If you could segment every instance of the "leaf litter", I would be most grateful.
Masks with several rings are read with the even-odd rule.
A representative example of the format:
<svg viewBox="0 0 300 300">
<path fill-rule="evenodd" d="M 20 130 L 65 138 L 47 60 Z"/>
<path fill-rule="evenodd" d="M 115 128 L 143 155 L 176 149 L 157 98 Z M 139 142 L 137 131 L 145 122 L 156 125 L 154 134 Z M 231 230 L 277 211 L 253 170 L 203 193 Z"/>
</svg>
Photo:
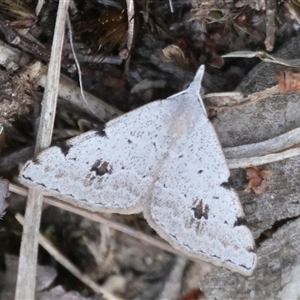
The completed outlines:
<svg viewBox="0 0 300 300">
<path fill-rule="evenodd" d="M 255 6 L 256 1 L 247 5 L 240 1 L 217 7 L 209 3 L 205 7 L 195 1 L 173 1 L 175 12 L 170 14 L 169 1 L 159 3 L 138 1 L 135 6 L 143 12 L 136 15 L 138 25 L 135 29 L 135 40 L 131 55 L 129 74 L 124 75 L 124 66 L 107 63 L 99 63 L 104 59 L 114 58 L 118 61 L 119 54 L 126 45 L 120 38 L 108 55 L 109 46 L 104 49 L 97 45 L 97 34 L 90 30 L 92 44 L 81 40 L 82 34 L 76 30 L 75 16 L 73 22 L 75 46 L 79 54 L 92 57 L 91 61 L 80 61 L 84 90 L 117 108 L 116 115 L 133 109 L 153 100 L 162 99 L 184 89 L 191 80 L 195 71 L 200 64 L 206 63 L 207 73 L 203 83 L 206 93 L 215 93 L 233 90 L 258 60 L 234 59 L 222 59 L 222 54 L 248 49 L 255 51 L 265 51 L 264 44 L 265 27 L 264 8 Z M 138 297 L 145 299 L 157 299 L 176 261 L 173 256 L 155 247 L 151 247 L 105 227 L 58 209 L 46 207 L 44 211 L 41 228 L 65 255 L 69 257 L 83 271 L 105 286 L 112 277 L 118 285 L 110 287 L 112 291 L 118 293 L 129 300 Z M 5 6 L 0 12 L 3 17 L 11 22 L 11 30 L 3 40 L 7 49 L 13 45 L 7 46 L 11 41 L 10 36 L 20 37 L 19 49 L 47 63 L 52 40 L 56 9 L 55 0 L 44 4 L 37 23 L 34 16 L 35 1 L 25 1 L 28 6 L 18 8 L 22 13 L 22 18 L 15 15 L 5 13 Z M 7 136 L 3 147 L 0 165 L 15 153 L 16 157 L 0 174 L 13 181 L 17 171 L 17 163 L 23 163 L 30 157 L 17 154 L 22 152 L 26 147 L 34 145 L 34 140 L 39 109 L 38 93 L 42 91 L 40 84 L 25 95 L 33 95 L 34 102 L 19 101 L 27 105 L 24 110 L 9 111 L 14 118 L 4 116 L 2 121 Z M 71 130 L 78 131 L 89 129 L 111 118 L 103 115 L 98 119 L 87 109 L 74 108 L 72 101 L 60 100 L 56 122 L 57 134 L 52 140 L 61 138 L 60 134 Z M 275 49 L 296 33 L 297 23 L 290 14 L 297 15 L 297 7 L 291 10 L 280 4 L 277 8 L 280 22 L 276 23 L 277 31 L 274 45 Z M 10 205 L 2 223 L 6 228 L 4 239 L 10 240 L 20 235 L 20 226 L 14 234 L 8 229 L 16 226 L 11 216 L 17 211 L 24 209 L 24 203 L 17 200 L 15 195 L 11 195 Z M 155 235 L 141 216 L 109 215 L 108 218 L 128 225 L 149 235 Z M 191 279 L 189 273 L 189 261 L 185 270 L 181 272 L 183 280 L 178 299 L 199 287 L 197 283 L 204 274 L 194 274 L 195 278 Z M 74 66 L 69 44 L 66 38 L 63 53 L 63 73 L 76 82 L 78 78 Z M 83 14 L 83 24 L 90 15 L 84 16 L 83 12 L 88 12 L 95 7 L 97 1 L 75 1 L 75 8 Z M 164 49 L 179 49 L 172 62 L 161 60 L 161 54 Z M 74 282 L 67 285 L 66 275 L 58 275 L 58 284 L 74 291 L 79 284 Z M 110 10 L 124 6 L 125 1 L 110 1 L 99 3 Z M 23 38 L 19 30 L 30 29 L 25 37 L 33 36 L 33 42 Z M 135 89 L 142 80 L 149 82 L 149 88 Z M 82 118 L 91 121 L 86 129 L 80 128 Z M 2 71 L 15 75 L 18 71 L 9 71 L 7 64 L 3 64 Z M 28 64 L 20 61 L 16 65 L 22 70 L 27 70 Z M 81 285 L 79 289 L 86 296 L 93 293 Z M 94 48 L 100 48 L 101 58 L 92 58 L 97 55 Z M 44 261 L 53 264 L 53 260 L 48 257 Z M 13 249 L 4 248 L 4 252 L 9 253 Z M 47 221 L 47 215 L 50 220 L 55 216 L 55 222 Z M 89 31 L 89 24 L 81 26 Z M 103 27 L 103 31 L 107 36 L 108 30 Z M 10 5 L 10 1 L 2 1 L 6 5 Z M 67 274 L 59 268 L 58 273 Z M 123 286 L 132 286 L 130 291 Z M 161 80 L 164 84 L 157 84 L 157 80 Z M 205 15 L 199 16 L 199 10 Z M 19 203 L 17 207 L 11 203 Z M 43 251 L 41 256 L 47 256 Z M 124 38 L 126 43 L 126 30 Z"/>
</svg>

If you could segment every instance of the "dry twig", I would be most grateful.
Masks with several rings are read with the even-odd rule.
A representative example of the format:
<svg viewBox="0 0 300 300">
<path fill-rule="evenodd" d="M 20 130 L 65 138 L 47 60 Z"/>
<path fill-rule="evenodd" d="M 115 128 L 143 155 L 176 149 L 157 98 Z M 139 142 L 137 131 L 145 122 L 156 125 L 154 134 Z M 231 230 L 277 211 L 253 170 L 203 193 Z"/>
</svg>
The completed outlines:
<svg viewBox="0 0 300 300">
<path fill-rule="evenodd" d="M 276 85 L 261 91 L 250 94 L 246 96 L 242 94 L 237 92 L 221 93 L 216 93 L 208 94 L 204 96 L 204 100 L 209 103 L 206 109 L 216 109 L 219 113 L 242 108 L 244 106 L 255 103 L 271 96 L 275 94 L 279 93 L 278 85 Z"/>
<path fill-rule="evenodd" d="M 275 37 L 276 23 L 275 25 L 276 11 L 276 0 L 267 0 L 265 1 L 266 5 L 266 31 L 265 46 L 267 51 L 272 51 L 273 49 Z"/>
<path fill-rule="evenodd" d="M 43 197 L 41 193 L 34 189 L 30 189 L 28 195 L 28 199 L 26 208 L 25 221 L 22 238 L 18 273 L 16 291 L 16 299 L 34 299 L 35 289 L 37 256 L 38 246 L 38 237 L 40 222 Z M 47 79 L 47 83 L 45 89 L 42 110 L 41 121 L 38 132 L 35 150 L 36 154 L 49 146 L 51 142 L 56 106 L 60 72 L 61 55 L 65 30 L 65 24 L 66 16 L 69 4 L 69 0 L 61 0 L 59 3 L 53 41 Z"/>
<path fill-rule="evenodd" d="M 127 73 L 129 70 L 130 57 L 132 49 L 134 36 L 134 4 L 133 0 L 126 0 L 127 8 L 128 25 L 127 38 L 127 47 L 128 55 L 125 68 Z"/>
<path fill-rule="evenodd" d="M 282 160 L 296 156 L 300 155 L 300 148 L 293 148 L 295 149 L 291 149 L 278 153 L 270 154 L 262 156 L 245 158 L 232 159 L 228 159 L 227 161 L 229 168 L 233 169 L 238 168 L 244 168 L 252 166 L 257 166 Z"/>
<path fill-rule="evenodd" d="M 180 257 L 179 256 L 176 260 L 175 264 L 172 269 L 164 285 L 164 287 L 160 295 L 159 300 L 172 299 L 179 299 L 180 295 L 182 280 L 187 263 L 187 259 Z"/>
</svg>

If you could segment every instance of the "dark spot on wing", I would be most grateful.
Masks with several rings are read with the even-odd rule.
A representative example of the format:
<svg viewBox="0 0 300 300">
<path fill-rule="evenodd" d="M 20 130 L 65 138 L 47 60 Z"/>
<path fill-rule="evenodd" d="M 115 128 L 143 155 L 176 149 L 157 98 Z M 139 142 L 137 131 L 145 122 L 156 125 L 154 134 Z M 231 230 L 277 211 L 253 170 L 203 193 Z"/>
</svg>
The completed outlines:
<svg viewBox="0 0 300 300">
<path fill-rule="evenodd" d="M 22 179 L 23 178 L 29 181 L 33 181 L 31 177 L 26 176 L 22 175 Z"/>
<path fill-rule="evenodd" d="M 199 169 L 198 174 L 200 174 L 204 171 L 202 170 L 200 170 Z"/>
<path fill-rule="evenodd" d="M 132 142 L 129 138 L 127 141 L 130 145 Z"/>
<path fill-rule="evenodd" d="M 106 137 L 107 136 L 105 130 L 106 124 L 101 124 L 103 125 L 99 125 L 96 129 L 93 130 L 97 133 L 96 134 L 102 137 Z"/>
<path fill-rule="evenodd" d="M 178 157 L 178 158 L 182 158 L 183 156 L 183 154 Z"/>
<path fill-rule="evenodd" d="M 177 237 L 175 235 L 171 234 L 169 235 L 174 238 L 176 241 L 177 239 Z"/>
<path fill-rule="evenodd" d="M 209 109 L 208 114 L 208 119 L 211 121 L 215 119 L 216 117 L 217 119 L 217 113 L 218 113 L 216 109 Z"/>
<path fill-rule="evenodd" d="M 237 217 L 237 219 L 234 224 L 234 227 L 239 226 L 247 225 L 247 222 L 245 218 L 243 217 Z"/>
<path fill-rule="evenodd" d="M 216 259 L 224 261 L 230 263 L 234 265 L 236 265 L 236 263 L 231 260 L 227 259 L 228 260 L 224 260 L 224 257 L 219 256 L 215 255 L 208 255 L 212 258 L 216 258 Z M 242 264 L 237 264 L 240 267 L 246 270 L 249 270 L 253 267 L 248 267 Z M 254 249 L 250 248 L 246 250 L 249 252 L 253 252 L 256 250 Z M 204 253 L 206 255 L 208 254 L 204 252 L 199 249 L 197 249 L 197 252 Z M 186 247 L 191 249 L 191 247 L 187 244 L 184 243 L 183 245 Z M 192 249 L 193 251 L 195 250 L 193 249 Z"/>
<path fill-rule="evenodd" d="M 187 244 L 185 244 L 183 245 L 191 250 L 194 250 Z M 200 252 L 202 252 L 201 250 Z"/>
<path fill-rule="evenodd" d="M 194 216 L 196 219 L 200 219 L 203 218 L 207 220 L 208 219 L 209 207 L 207 204 L 203 205 L 203 200 L 197 201 L 199 200 L 196 200 L 193 205 L 195 205 L 192 209 L 194 212 Z"/>
<path fill-rule="evenodd" d="M 227 181 L 227 182 L 220 183 L 222 184 L 220 186 L 228 190 L 233 189 L 232 182 L 232 181 L 229 177 Z"/>
<path fill-rule="evenodd" d="M 32 163 L 36 165 L 39 165 L 40 163 L 39 159 L 38 158 L 34 158 L 33 160 L 32 158 Z"/>
<path fill-rule="evenodd" d="M 68 141 L 60 141 L 62 142 L 58 142 L 54 145 L 59 148 L 64 156 L 67 156 L 71 147 L 67 142 Z"/>
<path fill-rule="evenodd" d="M 97 176 L 102 176 L 106 174 L 110 174 L 112 173 L 112 169 L 107 161 L 97 160 L 94 164 L 90 170 L 91 172 L 95 171 Z"/>
</svg>

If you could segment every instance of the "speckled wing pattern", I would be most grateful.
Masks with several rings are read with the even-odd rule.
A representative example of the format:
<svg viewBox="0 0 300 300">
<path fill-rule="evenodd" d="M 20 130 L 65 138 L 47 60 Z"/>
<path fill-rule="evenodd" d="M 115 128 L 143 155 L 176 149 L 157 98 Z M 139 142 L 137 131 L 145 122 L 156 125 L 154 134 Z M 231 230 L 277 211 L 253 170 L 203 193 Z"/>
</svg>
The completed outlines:
<svg viewBox="0 0 300 300">
<path fill-rule="evenodd" d="M 228 182 L 230 174 L 227 164 L 217 137 L 211 124 L 208 119 L 198 120 L 192 116 L 185 116 L 186 134 L 177 136 L 176 141 L 169 151 L 152 189 L 151 200 L 146 203 L 144 214 L 149 223 L 157 232 L 177 249 L 190 256 L 199 257 L 206 261 L 221 265 L 246 275 L 251 274 L 256 263 L 256 258 L 253 239 L 249 229 L 245 226 L 246 220 L 238 197 Z"/>
<path fill-rule="evenodd" d="M 249 276 L 255 267 L 256 259 L 252 234 L 246 226 L 243 210 L 236 194 L 228 185 L 229 171 L 216 134 L 207 117 L 199 94 L 204 67 L 200 67 L 193 81 L 188 89 L 168 99 L 151 103 L 109 122 L 103 127 L 81 135 L 43 151 L 34 159 L 25 164 L 19 176 L 20 182 L 27 186 L 39 189 L 44 193 L 51 195 L 78 206 L 94 211 L 121 213 L 125 214 L 143 212 L 150 225 L 164 238 L 176 248 L 186 254 Z"/>
<path fill-rule="evenodd" d="M 24 185 L 33 186 L 61 199 L 66 200 L 77 206 L 86 207 L 94 211 L 101 211 L 123 213 L 134 213 L 141 212 L 154 178 L 157 164 L 160 160 L 161 154 L 165 152 L 168 147 L 169 134 L 165 129 L 164 118 L 170 118 L 175 109 L 170 100 L 165 101 L 158 101 L 143 107 L 142 111 L 136 110 L 109 122 L 103 127 L 88 132 L 43 151 L 34 159 L 25 164 L 20 175 L 20 180 Z"/>
</svg>

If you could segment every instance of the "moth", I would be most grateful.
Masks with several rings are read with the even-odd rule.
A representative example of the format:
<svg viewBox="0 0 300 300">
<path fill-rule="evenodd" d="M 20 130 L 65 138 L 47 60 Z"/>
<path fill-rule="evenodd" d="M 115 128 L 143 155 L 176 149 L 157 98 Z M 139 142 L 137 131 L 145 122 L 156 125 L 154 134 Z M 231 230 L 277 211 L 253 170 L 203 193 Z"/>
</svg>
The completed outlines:
<svg viewBox="0 0 300 300">
<path fill-rule="evenodd" d="M 83 134 L 45 150 L 24 165 L 19 177 L 20 182 L 26 186 L 36 188 L 45 194 L 53 196 L 77 206 L 93 211 L 126 214 L 143 212 L 145 218 L 158 234 L 176 248 L 188 256 L 200 259 L 245 275 L 250 275 L 254 270 L 256 263 L 255 245 L 252 235 L 246 224 L 245 216 L 239 198 L 228 182 L 230 173 L 217 136 L 208 118 L 200 95 L 201 83 L 204 73 L 204 66 L 200 66 L 193 81 L 187 89 L 166 99 L 153 102 L 113 120 L 101 127 Z"/>
</svg>

